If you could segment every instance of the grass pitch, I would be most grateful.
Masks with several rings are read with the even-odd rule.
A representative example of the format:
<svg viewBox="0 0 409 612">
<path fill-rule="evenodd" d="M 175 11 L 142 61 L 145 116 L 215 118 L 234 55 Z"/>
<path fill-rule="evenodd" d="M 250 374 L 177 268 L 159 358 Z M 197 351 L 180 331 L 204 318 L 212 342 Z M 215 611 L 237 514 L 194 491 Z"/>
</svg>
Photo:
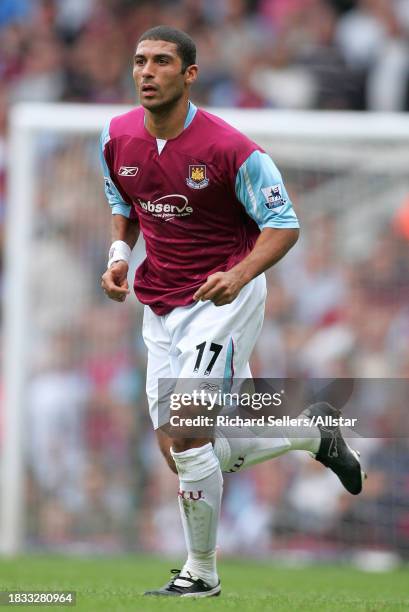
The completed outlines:
<svg viewBox="0 0 409 612">
<path fill-rule="evenodd" d="M 80 559 L 54 556 L 34 556 L 0 561 L 0 590 L 16 591 L 73 590 L 77 591 L 77 603 L 75 607 L 59 606 L 35 606 L 36 609 L 87 611 L 104 611 L 108 612 L 137 611 L 147 612 L 156 611 L 170 612 L 183 610 L 199 612 L 203 610 L 220 611 L 231 610 L 259 612 L 314 612 L 363 611 L 368 612 L 409 610 L 409 573 L 406 568 L 379 574 L 371 574 L 344 567 L 323 566 L 291 569 L 265 563 L 223 560 L 218 564 L 222 580 L 222 593 L 220 597 L 199 600 L 160 598 L 148 598 L 141 595 L 145 589 L 161 586 L 170 578 L 169 569 L 181 565 L 150 557 L 138 556 L 133 557 Z M 30 606 L 18 606 L 25 609 Z"/>
</svg>

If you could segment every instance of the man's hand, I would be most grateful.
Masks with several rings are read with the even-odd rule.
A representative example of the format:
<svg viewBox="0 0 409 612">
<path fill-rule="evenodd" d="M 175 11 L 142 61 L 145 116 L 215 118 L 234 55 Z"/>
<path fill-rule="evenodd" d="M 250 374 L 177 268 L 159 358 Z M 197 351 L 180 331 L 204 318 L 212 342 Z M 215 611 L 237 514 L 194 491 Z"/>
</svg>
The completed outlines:
<svg viewBox="0 0 409 612">
<path fill-rule="evenodd" d="M 130 293 L 127 278 L 128 269 L 129 267 L 127 262 L 123 260 L 120 260 L 111 265 L 102 276 L 101 281 L 101 285 L 108 297 L 115 301 L 124 302 L 128 294 Z"/>
<path fill-rule="evenodd" d="M 231 303 L 237 296 L 245 283 L 242 278 L 242 275 L 233 269 L 226 272 L 217 272 L 209 276 L 207 280 L 196 292 L 192 298 L 196 301 L 201 301 L 210 300 L 217 306 L 222 306 Z"/>
<path fill-rule="evenodd" d="M 218 307 L 232 302 L 246 284 L 279 261 L 297 241 L 299 232 L 298 228 L 264 228 L 261 232 L 254 247 L 246 257 L 227 272 L 217 272 L 209 276 L 207 280 L 196 292 L 193 297 L 194 301 L 205 300 L 210 300 Z"/>
</svg>

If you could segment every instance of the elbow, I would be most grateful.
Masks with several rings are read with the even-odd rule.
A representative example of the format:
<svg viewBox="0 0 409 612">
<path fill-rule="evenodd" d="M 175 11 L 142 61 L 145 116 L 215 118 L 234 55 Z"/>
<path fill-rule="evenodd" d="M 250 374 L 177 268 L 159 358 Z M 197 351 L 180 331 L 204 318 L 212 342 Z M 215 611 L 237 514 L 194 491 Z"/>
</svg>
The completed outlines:
<svg viewBox="0 0 409 612">
<path fill-rule="evenodd" d="M 299 228 L 293 228 L 288 231 L 290 232 L 289 239 L 289 247 L 287 248 L 291 249 L 297 242 L 299 238 L 300 232 Z"/>
</svg>

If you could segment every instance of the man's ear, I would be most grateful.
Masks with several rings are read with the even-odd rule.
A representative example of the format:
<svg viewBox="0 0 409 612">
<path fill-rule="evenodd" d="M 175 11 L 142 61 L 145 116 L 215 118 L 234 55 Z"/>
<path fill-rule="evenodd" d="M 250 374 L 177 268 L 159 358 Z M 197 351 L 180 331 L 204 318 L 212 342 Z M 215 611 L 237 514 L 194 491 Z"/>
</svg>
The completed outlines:
<svg viewBox="0 0 409 612">
<path fill-rule="evenodd" d="M 198 65 L 194 64 L 192 64 L 186 68 L 185 75 L 185 83 L 189 85 L 192 85 L 196 80 L 198 76 Z"/>
</svg>

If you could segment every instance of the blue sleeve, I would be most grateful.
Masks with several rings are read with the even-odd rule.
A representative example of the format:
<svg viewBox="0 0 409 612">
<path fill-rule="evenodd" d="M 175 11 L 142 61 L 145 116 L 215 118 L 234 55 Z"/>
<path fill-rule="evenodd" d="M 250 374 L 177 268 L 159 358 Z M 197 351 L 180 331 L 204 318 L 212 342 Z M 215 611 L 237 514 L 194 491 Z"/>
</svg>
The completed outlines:
<svg viewBox="0 0 409 612">
<path fill-rule="evenodd" d="M 100 148 L 100 157 L 103 173 L 105 194 L 112 211 L 112 214 L 119 214 L 128 218 L 130 217 L 131 211 L 130 205 L 124 201 L 117 188 L 111 178 L 109 170 L 104 154 L 104 150 L 106 143 L 110 140 L 109 131 L 109 123 L 104 129 L 101 135 Z"/>
<path fill-rule="evenodd" d="M 235 187 L 237 197 L 245 208 L 247 213 L 258 225 L 261 230 L 265 228 L 299 228 L 299 223 L 278 169 L 268 155 L 259 151 L 254 151 L 241 166 L 237 172 Z"/>
</svg>

